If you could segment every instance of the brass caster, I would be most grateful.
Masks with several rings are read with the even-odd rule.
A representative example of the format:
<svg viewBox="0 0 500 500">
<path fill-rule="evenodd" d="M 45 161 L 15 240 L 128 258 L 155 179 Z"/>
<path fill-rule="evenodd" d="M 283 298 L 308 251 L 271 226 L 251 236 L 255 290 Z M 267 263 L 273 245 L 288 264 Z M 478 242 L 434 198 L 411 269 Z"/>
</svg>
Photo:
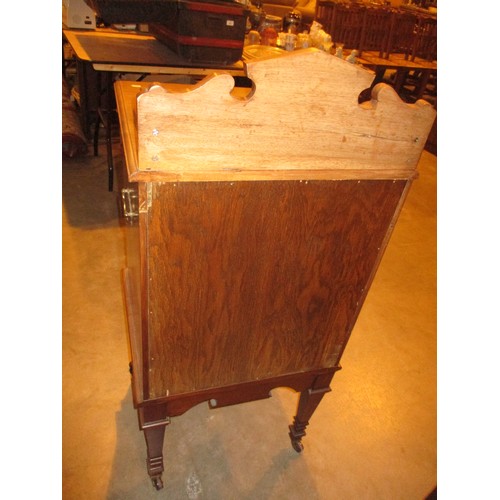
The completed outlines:
<svg viewBox="0 0 500 500">
<path fill-rule="evenodd" d="M 160 475 L 157 477 L 153 477 L 152 480 L 153 486 L 154 486 L 156 490 L 160 490 L 164 487 L 163 482 Z"/>
<path fill-rule="evenodd" d="M 292 438 L 291 442 L 292 446 L 297 453 L 301 453 L 303 451 L 304 447 L 301 441 L 299 440 L 293 440 Z"/>
</svg>

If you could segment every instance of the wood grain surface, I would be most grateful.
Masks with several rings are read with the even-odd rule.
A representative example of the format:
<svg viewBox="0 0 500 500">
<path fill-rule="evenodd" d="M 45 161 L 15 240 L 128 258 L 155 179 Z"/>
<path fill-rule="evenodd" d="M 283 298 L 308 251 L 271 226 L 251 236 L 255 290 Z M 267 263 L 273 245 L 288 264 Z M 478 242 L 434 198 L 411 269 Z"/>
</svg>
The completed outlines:
<svg viewBox="0 0 500 500">
<path fill-rule="evenodd" d="M 381 83 L 372 89 L 372 100 L 359 105 L 357 96 L 370 86 L 374 73 L 313 48 L 267 59 L 249 61 L 245 68 L 254 85 L 253 90 L 236 88 L 230 74 L 215 74 L 196 85 L 154 84 L 121 81 L 114 83 L 129 182 L 138 183 L 140 196 L 139 221 L 139 267 L 129 273 L 140 293 L 141 339 L 135 340 L 142 364 L 142 401 L 157 400 L 192 393 L 220 392 L 221 388 L 337 367 L 415 173 L 416 167 L 436 112 L 427 102 L 403 103 L 391 87 Z"/>
<path fill-rule="evenodd" d="M 283 177 L 300 179 L 309 173 L 312 177 L 338 178 L 338 171 L 388 173 L 387 177 L 403 177 L 415 169 L 436 113 L 430 104 L 422 101 L 412 104 L 404 103 L 390 86 L 381 83 L 372 90 L 372 100 L 358 104 L 359 93 L 370 87 L 374 74 L 360 66 L 352 64 L 316 49 L 305 49 L 266 59 L 253 60 L 246 63 L 247 74 L 254 84 L 254 91 L 243 99 L 231 94 L 235 82 L 229 74 L 215 74 L 184 92 L 173 92 L 163 85 L 155 85 L 137 97 L 137 114 L 133 117 L 137 124 L 138 172 L 164 172 L 172 180 L 219 180 L 232 174 L 235 180 L 263 180 L 277 177 L 276 171 Z"/>
<path fill-rule="evenodd" d="M 207 183 L 153 183 L 152 201 L 148 216 L 148 255 L 149 351 L 150 397 L 154 398 L 240 383 L 310 370 L 335 366 L 351 330 L 391 227 L 407 181 L 285 181 L 281 182 Z"/>
</svg>

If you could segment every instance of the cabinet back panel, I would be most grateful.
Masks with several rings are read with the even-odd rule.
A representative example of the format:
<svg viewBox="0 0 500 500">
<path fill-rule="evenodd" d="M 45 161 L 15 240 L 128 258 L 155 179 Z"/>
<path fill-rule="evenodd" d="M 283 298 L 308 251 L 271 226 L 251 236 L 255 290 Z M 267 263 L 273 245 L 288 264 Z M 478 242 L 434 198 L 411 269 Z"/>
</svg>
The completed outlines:
<svg viewBox="0 0 500 500">
<path fill-rule="evenodd" d="M 381 254 L 408 181 L 377 180 L 345 181 L 290 181 L 153 183 L 147 218 L 148 229 L 149 379 L 150 397 L 154 398 L 234 384 L 336 365 L 353 326 Z"/>
</svg>

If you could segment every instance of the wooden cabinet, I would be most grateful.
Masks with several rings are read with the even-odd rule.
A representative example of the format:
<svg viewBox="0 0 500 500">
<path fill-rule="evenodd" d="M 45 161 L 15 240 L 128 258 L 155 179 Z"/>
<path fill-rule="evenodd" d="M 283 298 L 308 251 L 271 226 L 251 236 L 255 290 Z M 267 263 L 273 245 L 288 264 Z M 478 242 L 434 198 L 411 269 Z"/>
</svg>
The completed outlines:
<svg viewBox="0 0 500 500">
<path fill-rule="evenodd" d="M 246 68 L 256 87 L 246 97 L 231 88 L 232 77 L 220 74 L 192 87 L 119 82 L 115 86 L 127 171 L 123 196 L 128 212 L 135 212 L 127 229 L 127 265 L 124 276 L 132 361 L 134 402 L 147 443 L 149 473 L 156 488 L 161 488 L 163 436 L 170 417 L 178 416 L 205 400 L 213 408 L 270 397 L 270 390 L 284 385 L 300 393 L 298 411 L 288 429 L 293 447 L 300 452 L 306 426 L 332 380 L 411 183 L 416 174 L 415 168 L 434 118 L 434 111 L 428 103 L 405 104 L 384 84 L 374 89 L 372 102 L 358 105 L 357 95 L 371 84 L 372 73 L 314 49 L 249 63 Z M 319 77 L 304 79 L 308 71 L 315 70 Z"/>
</svg>

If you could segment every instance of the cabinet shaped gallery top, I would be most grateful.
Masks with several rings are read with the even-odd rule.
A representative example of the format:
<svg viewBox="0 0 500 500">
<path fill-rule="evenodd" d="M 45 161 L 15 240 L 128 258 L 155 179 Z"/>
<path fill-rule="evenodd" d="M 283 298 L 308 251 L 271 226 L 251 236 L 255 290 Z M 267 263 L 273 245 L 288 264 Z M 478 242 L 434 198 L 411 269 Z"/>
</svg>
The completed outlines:
<svg viewBox="0 0 500 500">
<path fill-rule="evenodd" d="M 373 72 L 316 49 L 303 49 L 278 56 L 253 60 L 246 63 L 247 75 L 254 85 L 251 89 L 236 88 L 232 75 L 217 72 L 195 85 L 183 85 L 119 82 L 115 84 L 122 134 L 130 179 L 177 181 L 378 178 L 407 178 L 413 176 L 435 116 L 434 108 L 423 100 L 410 104 L 403 102 L 390 85 L 382 83 L 369 90 L 374 77 Z M 369 98 L 359 103 L 361 93 Z"/>
</svg>

